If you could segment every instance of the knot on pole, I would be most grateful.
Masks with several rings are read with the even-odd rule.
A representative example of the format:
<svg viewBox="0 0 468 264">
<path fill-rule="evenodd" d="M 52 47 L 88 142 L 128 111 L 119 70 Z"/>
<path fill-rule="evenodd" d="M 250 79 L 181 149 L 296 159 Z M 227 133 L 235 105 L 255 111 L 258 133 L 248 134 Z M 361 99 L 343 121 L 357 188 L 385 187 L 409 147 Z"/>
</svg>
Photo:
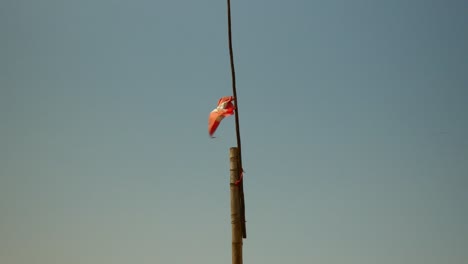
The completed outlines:
<svg viewBox="0 0 468 264">
<path fill-rule="evenodd" d="M 236 187 L 237 186 L 242 182 L 243 178 L 243 174 L 244 172 L 242 168 L 240 168 L 240 174 L 239 178 L 235 183 Z"/>
</svg>

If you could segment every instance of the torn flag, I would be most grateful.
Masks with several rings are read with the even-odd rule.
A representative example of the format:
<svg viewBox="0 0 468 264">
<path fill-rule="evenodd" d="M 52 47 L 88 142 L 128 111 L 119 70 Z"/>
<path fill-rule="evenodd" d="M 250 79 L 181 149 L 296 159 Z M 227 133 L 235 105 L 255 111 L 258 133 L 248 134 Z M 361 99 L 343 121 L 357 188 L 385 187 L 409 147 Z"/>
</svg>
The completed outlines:
<svg viewBox="0 0 468 264">
<path fill-rule="evenodd" d="M 213 137 L 213 135 L 220 123 L 222 119 L 226 117 L 234 114 L 235 107 L 232 101 L 235 100 L 233 96 L 226 96 L 219 99 L 217 107 L 210 113 L 208 121 L 208 131 L 210 136 Z"/>
</svg>

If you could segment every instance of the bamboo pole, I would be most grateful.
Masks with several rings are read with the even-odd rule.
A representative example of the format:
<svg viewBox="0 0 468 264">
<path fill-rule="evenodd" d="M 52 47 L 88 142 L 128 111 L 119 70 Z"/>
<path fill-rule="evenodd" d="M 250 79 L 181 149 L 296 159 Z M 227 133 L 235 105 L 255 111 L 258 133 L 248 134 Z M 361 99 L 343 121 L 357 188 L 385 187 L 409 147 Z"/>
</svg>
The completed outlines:
<svg viewBox="0 0 468 264">
<path fill-rule="evenodd" d="M 228 39 L 229 49 L 230 61 L 232 80 L 232 85 L 233 95 L 235 99 L 233 102 L 235 107 L 235 126 L 236 130 L 237 146 L 239 154 L 239 166 L 238 164 L 239 169 L 242 169 L 242 153 L 240 132 L 239 117 L 239 110 L 238 97 L 236 87 L 236 78 L 234 61 L 233 46 L 232 42 L 231 9 L 231 0 L 227 0 L 228 29 Z M 240 184 L 240 205 L 242 232 L 243 238 L 247 238 L 245 219 L 245 206 L 244 195 L 243 180 Z"/>
<path fill-rule="evenodd" d="M 240 175 L 239 170 L 239 150 L 235 147 L 231 147 L 229 155 L 230 157 L 230 199 L 231 213 L 232 235 L 232 264 L 243 264 L 242 249 L 242 243 L 243 239 L 242 232 L 241 211 L 240 204 L 240 186 L 235 184 L 239 179 Z"/>
</svg>

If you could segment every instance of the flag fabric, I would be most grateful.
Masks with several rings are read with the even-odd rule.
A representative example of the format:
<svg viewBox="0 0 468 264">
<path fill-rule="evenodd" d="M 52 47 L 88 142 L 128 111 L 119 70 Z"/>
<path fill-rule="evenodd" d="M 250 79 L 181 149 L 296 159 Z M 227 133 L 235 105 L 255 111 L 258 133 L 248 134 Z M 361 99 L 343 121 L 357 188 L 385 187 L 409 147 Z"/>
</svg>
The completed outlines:
<svg viewBox="0 0 468 264">
<path fill-rule="evenodd" d="M 235 100 L 233 96 L 226 96 L 219 99 L 217 107 L 210 113 L 208 121 L 208 130 L 210 137 L 212 137 L 220 123 L 225 117 L 229 116 L 234 114 L 235 107 L 232 101 Z"/>
</svg>

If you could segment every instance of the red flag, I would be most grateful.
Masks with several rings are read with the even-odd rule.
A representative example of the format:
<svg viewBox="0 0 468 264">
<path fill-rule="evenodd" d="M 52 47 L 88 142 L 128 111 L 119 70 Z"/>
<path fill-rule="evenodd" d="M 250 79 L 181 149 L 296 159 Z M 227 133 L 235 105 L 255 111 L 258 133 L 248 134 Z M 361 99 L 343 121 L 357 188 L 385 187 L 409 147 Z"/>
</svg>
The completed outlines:
<svg viewBox="0 0 468 264">
<path fill-rule="evenodd" d="M 226 96 L 219 99 L 217 107 L 210 113 L 208 121 L 208 131 L 210 136 L 213 137 L 213 135 L 220 123 L 222 119 L 226 117 L 234 114 L 235 107 L 232 102 L 235 98 L 232 96 Z"/>
</svg>

